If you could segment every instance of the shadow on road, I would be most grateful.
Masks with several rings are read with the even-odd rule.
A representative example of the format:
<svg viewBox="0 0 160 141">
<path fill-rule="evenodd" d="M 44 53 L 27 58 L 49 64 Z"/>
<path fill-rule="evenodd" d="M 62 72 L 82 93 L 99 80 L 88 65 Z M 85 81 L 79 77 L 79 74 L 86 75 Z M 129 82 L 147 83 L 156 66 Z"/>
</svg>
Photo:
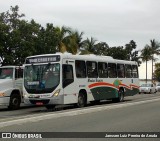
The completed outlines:
<svg viewBox="0 0 160 141">
<path fill-rule="evenodd" d="M 78 108 L 73 105 L 60 105 L 56 107 L 54 108 L 56 109 L 49 109 L 51 110 L 45 109 L 37 109 L 33 111 L 30 111 L 30 113 L 35 114 L 35 113 L 46 112 L 55 112 L 67 110 L 74 109 L 81 109 L 79 108 Z M 95 107 L 99 105 L 106 105 L 106 103 L 109 107 L 111 103 L 112 104 L 115 103 L 111 100 L 104 100 L 96 104 L 87 103 L 89 104 L 85 105 L 87 106 L 82 108 L 92 107 Z M 126 100 L 123 102 L 117 103 L 120 104 L 126 102 L 133 101 L 131 100 Z"/>
</svg>

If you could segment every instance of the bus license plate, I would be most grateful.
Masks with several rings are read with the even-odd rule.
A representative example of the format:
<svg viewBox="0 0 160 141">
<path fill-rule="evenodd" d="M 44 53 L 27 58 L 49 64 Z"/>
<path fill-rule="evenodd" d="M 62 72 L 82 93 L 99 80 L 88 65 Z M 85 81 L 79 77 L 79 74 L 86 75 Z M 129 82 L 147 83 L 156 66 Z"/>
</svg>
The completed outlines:
<svg viewBox="0 0 160 141">
<path fill-rule="evenodd" d="M 43 102 L 36 102 L 36 105 L 43 105 Z"/>
</svg>

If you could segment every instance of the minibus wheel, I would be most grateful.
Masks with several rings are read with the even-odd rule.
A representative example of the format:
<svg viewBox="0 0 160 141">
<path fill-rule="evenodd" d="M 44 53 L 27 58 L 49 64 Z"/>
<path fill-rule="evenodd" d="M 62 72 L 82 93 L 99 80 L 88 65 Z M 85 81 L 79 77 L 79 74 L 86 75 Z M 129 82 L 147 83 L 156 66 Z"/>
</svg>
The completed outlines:
<svg viewBox="0 0 160 141">
<path fill-rule="evenodd" d="M 14 92 L 10 97 L 10 102 L 8 107 L 10 110 L 14 110 L 19 109 L 21 101 L 21 99 L 19 95 L 18 94 L 14 94 Z"/>
</svg>

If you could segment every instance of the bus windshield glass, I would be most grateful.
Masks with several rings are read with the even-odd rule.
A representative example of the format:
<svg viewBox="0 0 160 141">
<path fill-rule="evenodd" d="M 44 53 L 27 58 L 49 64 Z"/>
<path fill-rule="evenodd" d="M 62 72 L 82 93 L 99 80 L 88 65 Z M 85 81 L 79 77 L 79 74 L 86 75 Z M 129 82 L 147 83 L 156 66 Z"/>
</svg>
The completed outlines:
<svg viewBox="0 0 160 141">
<path fill-rule="evenodd" d="M 50 64 L 33 65 L 25 66 L 24 73 L 24 85 L 28 93 L 38 93 L 36 94 L 43 93 L 50 93 L 59 85 L 60 79 L 60 65 L 58 63 L 54 64 L 52 64 L 48 63 Z"/>
<path fill-rule="evenodd" d="M 13 79 L 13 68 L 0 68 L 0 79 Z"/>
</svg>

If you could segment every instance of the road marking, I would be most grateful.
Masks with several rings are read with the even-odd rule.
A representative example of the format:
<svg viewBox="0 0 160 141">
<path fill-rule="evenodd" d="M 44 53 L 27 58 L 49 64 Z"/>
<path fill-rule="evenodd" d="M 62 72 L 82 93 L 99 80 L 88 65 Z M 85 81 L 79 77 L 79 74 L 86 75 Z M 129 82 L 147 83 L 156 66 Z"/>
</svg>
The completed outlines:
<svg viewBox="0 0 160 141">
<path fill-rule="evenodd" d="M 9 121 L 1 122 L 0 123 L 0 128 L 13 125 L 17 124 L 17 125 L 30 122 L 37 122 L 43 120 L 54 118 L 69 116 L 73 116 L 83 114 L 95 112 L 107 110 L 119 108 L 135 105 L 138 105 L 146 103 L 151 102 L 159 101 L 160 99 L 160 98 L 158 98 L 149 100 L 135 102 L 129 103 L 120 103 L 113 105 L 108 106 L 108 105 L 97 107 L 91 107 L 82 109 L 81 107 L 81 109 L 77 109 L 73 111 L 68 111 L 61 113 L 53 113 L 44 115 L 40 115 L 36 116 L 35 115 L 32 117 L 20 117 L 23 119 L 17 119 Z"/>
</svg>

